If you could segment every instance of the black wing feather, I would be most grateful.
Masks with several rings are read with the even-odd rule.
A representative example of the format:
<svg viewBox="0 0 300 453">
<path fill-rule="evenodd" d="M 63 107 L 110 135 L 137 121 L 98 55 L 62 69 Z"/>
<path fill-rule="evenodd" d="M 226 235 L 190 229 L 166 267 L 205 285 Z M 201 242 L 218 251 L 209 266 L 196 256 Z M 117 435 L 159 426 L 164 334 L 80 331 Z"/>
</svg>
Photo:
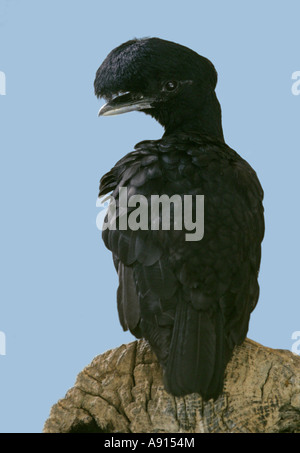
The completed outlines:
<svg viewBox="0 0 300 453">
<path fill-rule="evenodd" d="M 100 186 L 100 196 L 112 192 L 118 203 L 118 188 L 126 186 L 129 194 L 143 194 L 149 201 L 152 194 L 197 194 L 205 196 L 205 237 L 199 242 L 186 242 L 185 231 L 133 231 L 105 230 L 102 235 L 106 246 L 112 251 L 119 273 L 118 306 L 120 321 L 124 329 L 129 329 L 137 336 L 142 336 L 148 340 L 163 367 L 166 388 L 176 396 L 198 391 L 205 399 L 218 396 L 222 390 L 224 371 L 235 345 L 243 341 L 247 333 L 250 314 L 258 300 L 259 288 L 257 280 L 261 256 L 261 243 L 264 233 L 263 192 L 254 170 L 234 151 L 222 142 L 199 135 L 176 134 L 157 141 L 145 141 L 136 146 L 135 151 L 122 158 L 109 173 L 102 178 Z"/>
</svg>

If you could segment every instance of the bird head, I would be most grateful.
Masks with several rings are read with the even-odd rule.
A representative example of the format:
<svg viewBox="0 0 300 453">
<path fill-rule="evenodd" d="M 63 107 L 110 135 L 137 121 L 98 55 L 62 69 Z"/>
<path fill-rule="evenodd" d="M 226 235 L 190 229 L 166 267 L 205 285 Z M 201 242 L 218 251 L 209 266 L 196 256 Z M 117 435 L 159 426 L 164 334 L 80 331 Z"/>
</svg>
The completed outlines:
<svg viewBox="0 0 300 453">
<path fill-rule="evenodd" d="M 195 128 L 195 122 L 208 115 L 207 108 L 215 95 L 214 91 L 217 83 L 217 73 L 212 63 L 206 58 L 199 55 L 191 49 L 175 43 L 157 38 L 133 39 L 124 43 L 110 52 L 97 71 L 94 83 L 95 93 L 97 97 L 106 99 L 106 103 L 99 111 L 99 116 L 108 116 L 133 111 L 141 111 L 154 117 L 168 131 L 182 129 Z"/>
</svg>

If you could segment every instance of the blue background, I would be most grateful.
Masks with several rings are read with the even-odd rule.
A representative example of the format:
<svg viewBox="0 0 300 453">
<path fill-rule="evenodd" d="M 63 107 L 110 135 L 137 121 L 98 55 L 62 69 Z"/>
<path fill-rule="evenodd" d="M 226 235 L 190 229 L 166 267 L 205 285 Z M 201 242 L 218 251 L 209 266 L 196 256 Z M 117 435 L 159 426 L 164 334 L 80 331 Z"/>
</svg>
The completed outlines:
<svg viewBox="0 0 300 453">
<path fill-rule="evenodd" d="M 299 35 L 300 1 L 182 1 L 76 1 L 0 0 L 0 70 L 5 72 L 7 81 L 6 96 L 0 96 L 0 131 L 1 161 L 0 170 L 1 236 L 0 330 L 6 334 L 7 346 L 6 356 L 0 356 L 0 432 L 40 432 L 52 406 L 74 383 L 77 373 L 97 355 L 108 349 L 134 340 L 130 334 L 122 332 L 117 316 L 116 299 L 117 278 L 110 255 L 102 243 L 101 234 L 96 227 L 98 182 L 107 171 L 140 140 L 160 138 L 163 131 L 151 118 L 137 112 L 110 118 L 98 118 L 97 113 L 101 103 L 92 93 L 95 71 L 111 49 L 133 37 L 156 36 L 186 45 L 211 60 L 219 73 L 217 94 L 222 106 L 225 140 L 255 168 L 265 191 L 266 232 L 260 277 L 261 292 L 259 304 L 252 316 L 249 337 L 269 347 L 291 349 L 293 331 L 300 331 L 299 286 L 299 155 L 299 122 L 300 96 L 292 96 L 292 72 L 300 70 Z"/>
</svg>

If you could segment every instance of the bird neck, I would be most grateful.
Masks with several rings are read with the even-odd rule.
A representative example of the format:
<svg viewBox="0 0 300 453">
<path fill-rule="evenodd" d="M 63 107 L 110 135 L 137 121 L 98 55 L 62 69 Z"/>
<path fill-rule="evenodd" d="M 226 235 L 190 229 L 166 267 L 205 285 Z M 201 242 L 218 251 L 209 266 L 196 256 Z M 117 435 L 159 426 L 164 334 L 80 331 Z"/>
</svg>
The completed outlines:
<svg viewBox="0 0 300 453">
<path fill-rule="evenodd" d="M 222 124 L 222 119 L 221 108 L 215 92 L 210 92 L 205 98 L 201 97 L 199 103 L 195 103 L 191 109 L 191 105 L 184 107 L 185 112 L 189 111 L 189 116 L 183 115 L 185 116 L 180 117 L 175 120 L 170 117 L 170 120 L 164 124 L 165 130 L 164 137 L 176 133 L 184 132 L 185 133 L 194 133 L 206 135 L 224 142 L 224 138 Z"/>
</svg>

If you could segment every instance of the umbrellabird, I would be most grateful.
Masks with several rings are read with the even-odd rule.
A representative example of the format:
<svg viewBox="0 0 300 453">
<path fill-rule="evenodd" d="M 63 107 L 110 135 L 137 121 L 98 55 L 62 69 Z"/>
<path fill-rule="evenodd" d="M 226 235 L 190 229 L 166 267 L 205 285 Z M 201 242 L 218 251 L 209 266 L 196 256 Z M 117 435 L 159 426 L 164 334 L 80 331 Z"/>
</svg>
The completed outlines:
<svg viewBox="0 0 300 453">
<path fill-rule="evenodd" d="M 147 340 L 162 366 L 166 391 L 176 396 L 197 392 L 206 400 L 218 397 L 223 391 L 225 369 L 235 347 L 243 342 L 247 334 L 250 315 L 257 303 L 259 295 L 258 276 L 261 258 L 261 244 L 264 234 L 263 191 L 255 172 L 249 164 L 224 142 L 220 105 L 216 95 L 217 73 L 213 64 L 206 58 L 184 46 L 157 38 L 131 39 L 110 52 L 97 71 L 94 83 L 95 95 L 107 101 L 99 112 L 100 117 L 133 111 L 140 111 L 152 116 L 164 127 L 162 139 L 143 141 L 117 162 L 113 168 L 101 178 L 99 197 L 111 194 L 111 201 L 102 235 L 105 245 L 112 253 L 114 264 L 119 276 L 117 303 L 120 322 L 124 330 L 129 330 L 135 337 Z M 197 213 L 196 195 L 203 197 L 204 234 L 197 240 L 187 240 L 187 228 L 184 222 L 175 223 L 175 203 L 170 203 L 170 228 L 163 228 L 163 209 L 156 210 L 156 219 L 150 219 L 134 228 L 124 227 L 124 219 L 128 220 L 134 209 L 129 197 L 138 196 L 150 203 L 153 197 L 169 196 L 170 201 L 175 194 L 184 203 L 189 195 L 193 201 L 188 205 L 194 220 Z M 120 188 L 125 194 L 126 208 L 121 206 Z"/>
</svg>

